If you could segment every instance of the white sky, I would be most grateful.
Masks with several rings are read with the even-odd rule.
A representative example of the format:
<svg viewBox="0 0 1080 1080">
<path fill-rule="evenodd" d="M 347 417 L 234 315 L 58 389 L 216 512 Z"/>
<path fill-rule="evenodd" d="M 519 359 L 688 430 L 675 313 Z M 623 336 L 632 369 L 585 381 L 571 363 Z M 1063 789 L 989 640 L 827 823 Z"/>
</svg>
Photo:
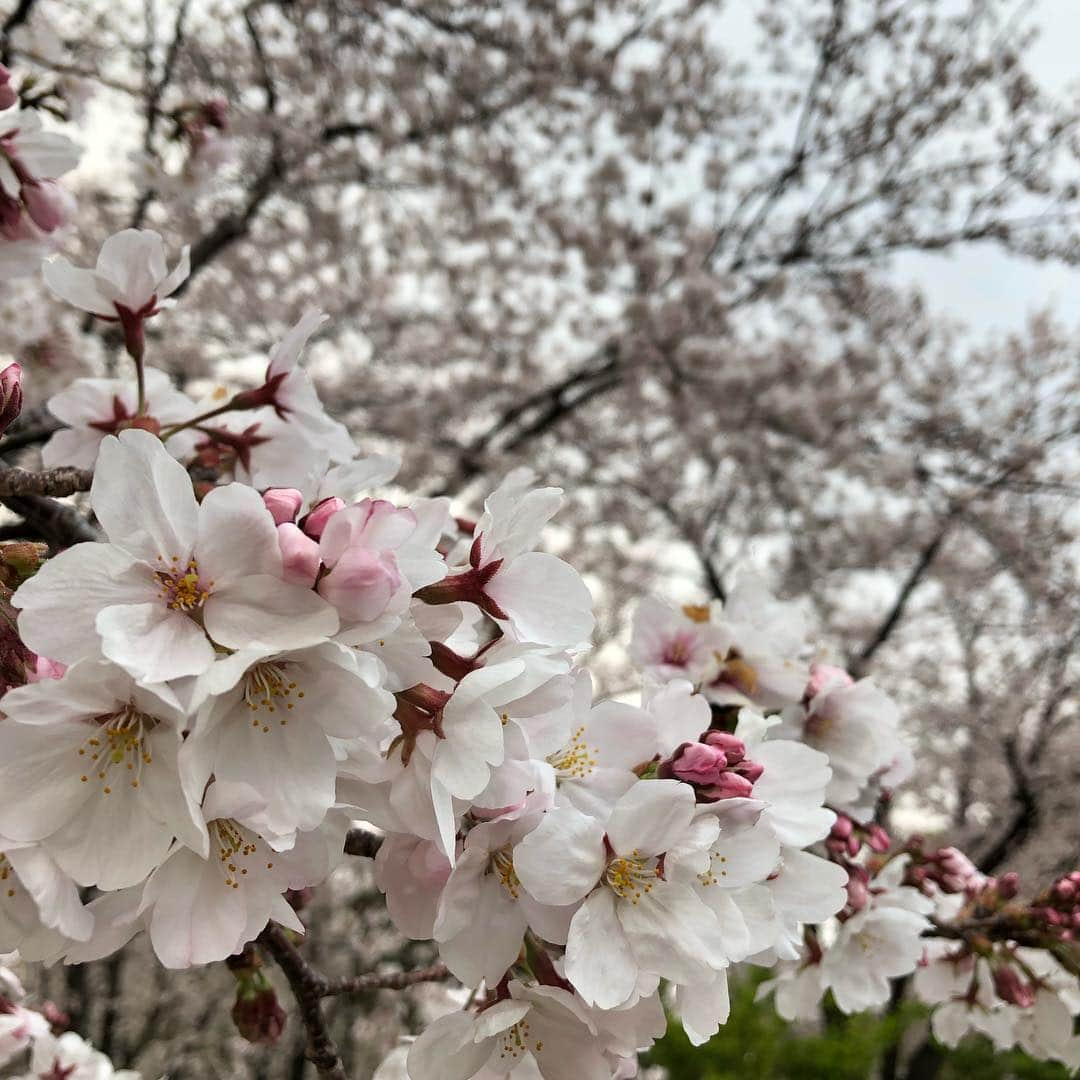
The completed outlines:
<svg viewBox="0 0 1080 1080">
<path fill-rule="evenodd" d="M 1080 271 L 1056 264 L 1041 264 L 1008 256 L 992 246 L 982 245 L 948 255 L 904 254 L 893 263 L 898 274 L 922 287 L 935 307 L 958 317 L 977 332 L 1010 330 L 1021 326 L 1029 314 L 1050 305 L 1070 325 L 1080 324 Z M 1050 91 L 1061 93 L 1080 88 L 1080 0 L 1037 0 L 1030 5 L 1035 23 L 1042 31 L 1029 56 L 1030 66 L 1037 79 Z"/>
</svg>

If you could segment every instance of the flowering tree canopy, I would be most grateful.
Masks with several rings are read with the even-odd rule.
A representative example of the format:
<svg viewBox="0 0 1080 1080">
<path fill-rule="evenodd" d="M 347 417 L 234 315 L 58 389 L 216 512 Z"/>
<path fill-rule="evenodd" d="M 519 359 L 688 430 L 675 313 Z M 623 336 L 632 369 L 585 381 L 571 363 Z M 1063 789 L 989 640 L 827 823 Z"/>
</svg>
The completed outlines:
<svg viewBox="0 0 1080 1080">
<path fill-rule="evenodd" d="M 672 1013 L 695 1045 L 723 1032 L 731 971 L 744 964 L 770 970 L 760 994 L 787 1019 L 815 1016 L 826 994 L 843 1014 L 884 1007 L 907 978 L 947 1046 L 973 1032 L 1078 1069 L 1080 870 L 1064 867 L 1033 889 L 952 847 L 895 835 L 885 816 L 894 792 L 928 773 L 904 737 L 898 704 L 863 668 L 893 629 L 887 624 L 852 662 L 828 662 L 799 605 L 778 600 L 756 573 L 722 574 L 698 508 L 666 503 L 714 588 L 685 604 L 647 593 L 634 605 L 625 690 L 598 701 L 585 655 L 598 626 L 589 542 L 581 521 L 564 559 L 544 548 L 565 493 L 521 464 L 491 479 L 493 453 L 613 387 L 648 398 L 654 364 L 670 370 L 649 441 L 681 456 L 674 430 L 725 377 L 707 369 L 734 311 L 788 288 L 788 270 L 806 264 L 830 278 L 780 302 L 808 326 L 881 301 L 878 291 L 831 267 L 911 242 L 933 209 L 935 228 L 1026 245 L 1058 241 L 1002 219 L 1010 184 L 1035 193 L 1058 135 L 1029 132 L 1028 170 L 990 163 L 1004 194 L 956 208 L 929 199 L 930 179 L 889 170 L 850 208 L 879 131 L 836 129 L 830 105 L 845 79 L 870 82 L 874 39 L 903 32 L 944 53 L 935 29 L 849 24 L 839 3 L 820 33 L 820 72 L 800 120 L 792 160 L 716 231 L 694 223 L 693 208 L 659 201 L 648 229 L 625 224 L 627 280 L 590 281 L 593 243 L 615 244 L 614 229 L 584 238 L 566 277 L 585 299 L 560 308 L 568 350 L 599 333 L 604 347 L 521 410 L 499 396 L 532 370 L 515 352 L 538 343 L 539 327 L 500 306 L 499 207 L 472 207 L 468 228 L 493 237 L 474 263 L 452 214 L 437 250 L 395 283 L 439 327 L 448 312 L 491 323 L 478 337 L 506 360 L 507 382 L 477 391 L 496 426 L 475 429 L 465 381 L 434 412 L 396 401 L 399 438 L 419 416 L 453 441 L 441 470 L 433 442 L 403 475 L 390 427 L 368 447 L 351 432 L 380 406 L 367 401 L 331 417 L 304 362 L 312 340 L 336 331 L 318 306 L 287 323 L 273 259 L 256 274 L 241 258 L 219 277 L 234 320 L 249 289 L 280 326 L 276 341 L 261 344 L 258 376 L 240 388 L 173 380 L 177 358 L 219 340 L 206 299 L 212 257 L 242 240 L 285 176 L 370 167 L 337 151 L 341 141 L 375 146 L 394 189 L 428 138 L 481 122 L 469 78 L 497 80 L 506 111 L 550 102 L 552 124 L 570 123 L 555 92 L 569 62 L 575 86 L 611 96 L 627 73 L 617 65 L 642 35 L 677 58 L 697 23 L 634 21 L 602 47 L 603 24 L 525 4 L 531 19 L 571 36 L 570 59 L 535 49 L 528 69 L 468 72 L 443 54 L 444 83 L 402 116 L 381 112 L 377 69 L 337 95 L 342 109 L 366 103 L 373 121 L 331 120 L 294 85 L 285 101 L 273 64 L 325 28 L 273 12 L 242 11 L 267 116 L 250 141 L 264 159 L 248 204 L 202 231 L 192 227 L 207 183 L 229 166 L 228 111 L 215 98 L 161 110 L 183 39 L 182 3 L 143 147 L 152 178 L 134 217 L 82 258 L 57 251 L 78 218 L 64 178 L 79 162 L 79 146 L 54 116 L 72 95 L 18 71 L 50 60 L 7 25 L 0 77 L 0 267 L 33 304 L 50 295 L 112 358 L 95 376 L 26 359 L 0 372 L 0 431 L 16 424 L 41 369 L 51 388 L 40 470 L 4 469 L 0 495 L 22 520 L 0 551 L 0 950 L 28 963 L 79 968 L 145 941 L 166 971 L 225 963 L 237 981 L 233 1020 L 250 1042 L 276 1043 L 287 1020 L 268 973 L 280 968 L 319 1077 L 349 1075 L 327 1019 L 330 1004 L 368 990 L 453 983 L 458 1006 L 391 1050 L 375 1074 L 380 1080 L 629 1079 Z M 311 893 L 351 858 L 368 859 L 395 930 L 437 953 L 437 962 L 334 978 L 306 951 Z M 17 1060 L 31 1078 L 127 1076 L 49 1013 L 26 1006 L 16 977 L 0 967 L 0 1066 Z M 1012 506 L 1008 480 L 1062 467 L 1052 449 L 997 461 L 989 477 L 964 475 L 941 448 L 927 463 L 947 507 L 923 554 L 925 572 L 953 527 L 985 525 Z M 458 21 L 403 4 L 403 16 L 369 27 L 384 58 L 408 56 L 414 19 L 493 54 L 519 56 L 528 24 Z M 753 372 L 749 339 L 739 361 L 760 384 L 750 427 L 824 453 L 829 433 L 790 430 L 779 367 Z M 398 391 L 422 357 L 423 320 L 401 320 L 402 295 L 386 291 L 372 335 L 406 355 Z M 615 506 L 625 446 L 599 438 L 560 471 L 574 475 L 610 453 L 608 487 L 581 486 L 572 498 L 602 515 Z M 725 473 L 712 433 L 690 427 L 680 484 L 714 483 Z M 569 229 L 567 209 L 531 190 L 536 174 L 506 184 L 528 201 L 527 228 Z M 682 97 L 663 103 L 649 134 L 660 149 L 706 108 Z M 412 230 L 407 194 L 365 224 L 400 237 Z M 798 190 L 833 165 L 841 191 L 799 211 Z M 453 193 L 478 163 L 517 174 L 509 148 L 502 159 L 447 160 Z M 356 278 L 341 272 L 317 290 L 340 317 Z M 450 496 L 469 483 L 483 486 L 482 512 L 467 520 Z M 742 164 L 718 146 L 705 171 L 733 178 Z M 1022 778 L 1031 764 L 1017 727 L 1005 737 Z M 1043 613 L 1063 598 L 1053 579 L 1029 602 Z M 343 41 L 365 16 L 331 4 Z M 1054 700 L 1072 652 L 1065 638 L 1059 667 L 1044 691 Z M 559 185 L 573 191 L 574 161 L 551 160 Z M 364 239 L 348 257 L 334 249 L 337 268 L 365 266 Z M 1031 423 L 1045 434 L 1061 417 L 1032 405 Z M 89 491 L 89 516 L 52 498 Z M 950 23 L 979 53 L 982 25 Z M 971 55 L 960 85 L 987 88 Z M 640 140 L 637 115 L 607 138 Z M 628 292 L 611 326 L 605 293 Z M 911 415 L 887 434 L 895 443 L 920 422 Z M 629 185 L 599 168 L 587 184 Z M 1016 110 L 1036 109 L 1037 96 L 1017 91 Z M 1042 720 L 1047 740 L 1058 726 L 1057 704 Z M 612 197 L 599 216 L 626 210 Z"/>
</svg>

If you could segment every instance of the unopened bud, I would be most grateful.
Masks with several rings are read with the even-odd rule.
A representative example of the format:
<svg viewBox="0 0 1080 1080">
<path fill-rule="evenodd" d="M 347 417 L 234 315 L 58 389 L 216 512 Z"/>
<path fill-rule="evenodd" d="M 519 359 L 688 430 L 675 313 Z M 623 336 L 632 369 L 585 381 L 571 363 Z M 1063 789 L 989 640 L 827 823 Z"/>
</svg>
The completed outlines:
<svg viewBox="0 0 1080 1080">
<path fill-rule="evenodd" d="M 831 836 L 839 840 L 845 840 L 852 835 L 853 830 L 853 823 L 851 819 L 843 814 L 839 814 L 831 829 Z"/>
<path fill-rule="evenodd" d="M 1010 871 L 997 879 L 996 886 L 996 890 L 1000 898 L 1004 900 L 1010 900 L 1016 897 L 1020 890 L 1020 878 L 1017 872 Z"/>
<path fill-rule="evenodd" d="M 335 606 L 346 620 L 361 622 L 372 621 L 384 613 L 391 598 L 403 582 L 393 556 L 359 547 L 350 547 L 344 551 L 329 573 L 322 578 L 318 585 L 318 593 Z"/>
<path fill-rule="evenodd" d="M 304 498 L 300 490 L 289 488 L 270 488 L 263 493 L 263 501 L 273 518 L 276 525 L 295 522 L 298 513 L 303 504 Z"/>
<path fill-rule="evenodd" d="M 282 561 L 283 578 L 288 582 L 310 588 L 315 584 L 321 564 L 319 547 L 318 543 L 305 534 L 293 523 L 286 522 L 277 526 L 277 532 Z"/>
<path fill-rule="evenodd" d="M 866 870 L 862 867 L 851 867 L 846 887 L 849 907 L 855 912 L 861 911 L 869 903 L 869 894 Z"/>
<path fill-rule="evenodd" d="M 744 760 L 736 766 L 734 771 L 752 784 L 757 782 L 764 773 L 764 766 L 756 762 Z"/>
<path fill-rule="evenodd" d="M 1053 887 L 1053 895 L 1056 900 L 1069 902 L 1077 896 L 1077 885 L 1067 877 L 1056 882 Z"/>
<path fill-rule="evenodd" d="M 1010 965 L 1004 965 L 995 969 L 993 973 L 994 988 L 999 998 L 1008 1003 L 1021 1008 L 1028 1008 L 1034 1005 L 1035 998 L 1034 988 L 1023 980 L 1015 968 Z"/>
<path fill-rule="evenodd" d="M 716 801 L 733 798 L 749 798 L 753 791 L 753 784 L 745 778 L 732 771 L 725 771 L 717 783 L 701 789 L 701 794 L 709 800 Z"/>
<path fill-rule="evenodd" d="M 231 1015 L 238 1032 L 249 1042 L 260 1045 L 276 1045 L 286 1024 L 286 1015 L 278 1002 L 273 986 L 261 971 L 255 971 L 238 979 L 236 998 Z"/>
<path fill-rule="evenodd" d="M 702 735 L 701 742 L 710 746 L 715 747 L 723 751 L 729 765 L 735 765 L 742 761 L 746 753 L 745 743 L 729 732 L 711 730 Z"/>
<path fill-rule="evenodd" d="M 4 65 L 0 63 L 0 110 L 6 110 L 18 104 L 19 100 L 19 95 L 12 84 L 10 70 Z"/>
<path fill-rule="evenodd" d="M 21 411 L 22 403 L 21 377 L 22 371 L 20 363 L 12 362 L 0 372 L 0 434 L 2 434 L 19 415 Z"/>
<path fill-rule="evenodd" d="M 838 688 L 852 685 L 854 680 L 844 669 L 834 666 L 822 664 L 811 664 L 809 679 L 804 692 L 804 699 L 809 701 L 827 688 Z"/>
<path fill-rule="evenodd" d="M 723 750 L 701 743 L 685 743 L 674 753 L 671 765 L 671 774 L 675 778 L 691 784 L 710 785 L 718 783 L 727 765 L 727 760 Z"/>
<path fill-rule="evenodd" d="M 891 844 L 891 840 L 885 829 L 876 824 L 872 824 L 866 831 L 867 842 L 871 849 L 878 853 L 883 853 L 889 850 Z"/>
<path fill-rule="evenodd" d="M 300 526 L 307 535 L 316 540 L 320 539 L 327 523 L 333 515 L 345 507 L 344 501 L 336 497 L 331 497 L 321 501 L 301 520 Z"/>
<path fill-rule="evenodd" d="M 49 180 L 32 180 L 22 184 L 20 192 L 23 203 L 32 221 L 45 233 L 51 233 L 66 224 L 68 206 L 57 185 Z"/>
</svg>

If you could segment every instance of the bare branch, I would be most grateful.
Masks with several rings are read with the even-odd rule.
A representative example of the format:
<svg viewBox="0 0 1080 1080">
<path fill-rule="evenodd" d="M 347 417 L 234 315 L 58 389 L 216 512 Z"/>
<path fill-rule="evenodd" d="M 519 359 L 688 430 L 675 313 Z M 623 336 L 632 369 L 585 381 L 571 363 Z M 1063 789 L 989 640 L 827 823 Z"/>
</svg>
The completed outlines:
<svg viewBox="0 0 1080 1080">
<path fill-rule="evenodd" d="M 77 492 L 89 491 L 93 477 L 93 471 L 65 466 L 36 472 L 13 468 L 0 472 L 0 498 L 11 496 L 44 495 L 61 497 L 71 495 Z"/>
</svg>

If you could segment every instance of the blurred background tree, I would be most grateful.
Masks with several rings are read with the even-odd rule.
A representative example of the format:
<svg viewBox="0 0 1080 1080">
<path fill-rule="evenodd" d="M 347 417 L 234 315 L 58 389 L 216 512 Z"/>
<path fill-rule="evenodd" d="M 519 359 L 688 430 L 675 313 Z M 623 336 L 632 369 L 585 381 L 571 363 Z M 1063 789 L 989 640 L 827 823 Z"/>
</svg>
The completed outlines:
<svg viewBox="0 0 1080 1080">
<path fill-rule="evenodd" d="M 148 357 L 193 392 L 254 375 L 269 344 L 311 304 L 334 317 L 312 353 L 323 396 L 371 450 L 400 452 L 403 484 L 426 493 L 453 492 L 467 515 L 507 470 L 524 463 L 571 494 L 552 542 L 588 574 L 602 613 L 598 641 L 626 634 L 630 598 L 653 589 L 688 601 L 723 595 L 740 569 L 758 570 L 784 595 L 805 597 L 829 657 L 875 678 L 899 699 L 922 766 L 911 796 L 892 809 L 896 826 L 947 831 L 990 871 L 1012 868 L 1042 877 L 1065 868 L 1080 843 L 1077 695 L 1080 374 L 1070 313 L 1041 312 L 1008 332 L 967 327 L 905 272 L 905 259 L 977 252 L 1007 275 L 1037 264 L 1073 268 L 1080 258 L 1080 104 L 1042 83 L 1027 5 L 1004 0 L 519 0 L 470 3 L 382 0 L 8 0 L 0 19 L 0 61 L 33 78 L 40 105 L 79 119 L 94 146 L 77 177 L 84 262 L 108 233 L 134 223 L 192 245 L 192 281 Z M 14 284 L 0 295 L 0 348 L 28 363 L 28 394 L 49 395 L 53 373 L 108 370 L 119 354 L 111 334 L 61 311 L 31 319 Z M 138 955 L 102 969 L 49 976 L 49 992 L 108 1038 L 155 978 Z M 175 991 L 154 987 L 157 1019 L 221 1034 L 221 1076 L 305 1076 L 298 1043 L 290 1065 L 243 1055 L 209 1019 L 228 1008 L 195 977 Z M 343 971 L 377 959 L 320 899 L 316 949 L 349 935 Z M 53 424 L 31 409 L 8 445 L 27 465 Z M 359 1019 L 353 1060 L 361 1077 L 394 1031 Z M 190 1075 L 183 1036 L 151 1027 L 173 1076 Z M 603 687 L 619 691 L 625 671 L 617 646 L 592 658 Z M 160 1054 L 136 1023 L 118 1059 L 140 1065 Z"/>
</svg>

